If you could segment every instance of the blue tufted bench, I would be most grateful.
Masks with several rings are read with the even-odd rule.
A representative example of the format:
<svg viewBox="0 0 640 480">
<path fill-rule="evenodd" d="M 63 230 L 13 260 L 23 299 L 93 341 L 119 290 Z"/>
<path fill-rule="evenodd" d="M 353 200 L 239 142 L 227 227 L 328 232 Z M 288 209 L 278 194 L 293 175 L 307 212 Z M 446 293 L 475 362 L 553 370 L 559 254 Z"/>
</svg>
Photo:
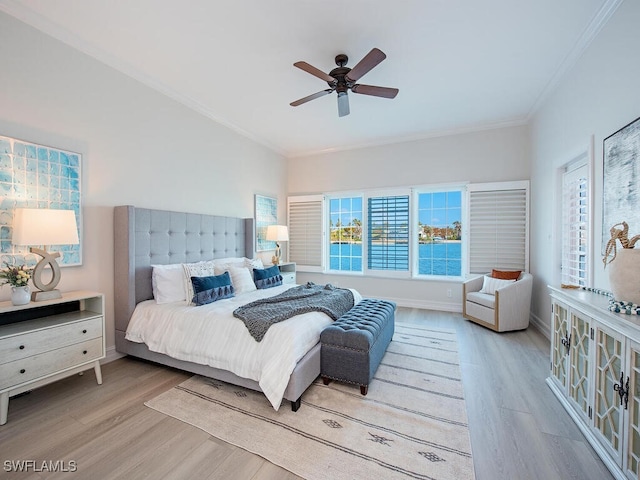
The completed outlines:
<svg viewBox="0 0 640 480">
<path fill-rule="evenodd" d="M 321 332 L 320 340 L 321 346 L 321 375 L 325 385 L 334 380 L 360 385 L 361 394 L 366 396 L 369 385 L 392 338 L 394 331 L 394 320 L 396 304 L 389 301 L 374 299 L 364 299 Z"/>
</svg>

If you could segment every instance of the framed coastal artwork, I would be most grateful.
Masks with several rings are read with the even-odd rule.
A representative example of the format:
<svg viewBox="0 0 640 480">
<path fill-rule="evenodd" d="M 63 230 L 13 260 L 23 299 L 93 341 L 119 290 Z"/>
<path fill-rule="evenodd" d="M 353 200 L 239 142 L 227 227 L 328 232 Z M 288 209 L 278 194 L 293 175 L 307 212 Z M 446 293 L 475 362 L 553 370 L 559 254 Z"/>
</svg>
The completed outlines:
<svg viewBox="0 0 640 480">
<path fill-rule="evenodd" d="M 610 228 L 614 225 L 625 221 L 629 226 L 629 237 L 640 233 L 640 118 L 638 118 L 603 140 L 603 200 L 602 253 L 610 237 Z"/>
<path fill-rule="evenodd" d="M 266 240 L 266 234 L 267 226 L 277 224 L 277 215 L 278 211 L 277 206 L 277 199 L 271 197 L 255 194 L 255 217 L 256 239 L 256 251 L 275 250 L 276 246 L 275 242 Z"/>
<path fill-rule="evenodd" d="M 76 245 L 56 245 L 46 246 L 49 252 L 60 252 L 61 256 L 57 259 L 60 266 L 73 266 L 82 264 L 82 237 L 81 176 L 82 158 L 80 154 L 48 146 L 41 145 L 5 136 L 0 136 L 0 263 L 19 264 L 34 264 L 40 259 L 28 252 L 29 246 L 12 245 L 12 231 L 13 213 L 16 208 L 44 208 L 73 210 L 75 213 L 80 243 Z"/>
</svg>

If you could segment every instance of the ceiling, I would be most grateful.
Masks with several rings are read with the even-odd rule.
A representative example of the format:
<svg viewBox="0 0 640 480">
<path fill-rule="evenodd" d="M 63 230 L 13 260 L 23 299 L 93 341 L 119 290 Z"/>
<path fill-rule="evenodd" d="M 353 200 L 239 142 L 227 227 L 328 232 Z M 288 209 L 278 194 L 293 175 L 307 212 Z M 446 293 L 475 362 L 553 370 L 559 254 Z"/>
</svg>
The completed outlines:
<svg viewBox="0 0 640 480">
<path fill-rule="evenodd" d="M 622 0 L 395 0 L 242 0 L 234 2 L 207 0 L 0 0 L 1 10 L 86 53 L 285 156 L 292 157 L 525 123 L 565 71 L 570 68 Z M 400 88 L 394 100 L 350 94 L 351 115 L 339 118 L 335 92 L 295 108 L 288 103 L 329 87 L 321 80 L 291 65 L 301 59 L 327 73 L 336 66 L 333 58 L 340 53 L 348 54 L 351 68 L 375 46 L 387 54 L 387 58 L 359 81 L 368 84 Z"/>
</svg>

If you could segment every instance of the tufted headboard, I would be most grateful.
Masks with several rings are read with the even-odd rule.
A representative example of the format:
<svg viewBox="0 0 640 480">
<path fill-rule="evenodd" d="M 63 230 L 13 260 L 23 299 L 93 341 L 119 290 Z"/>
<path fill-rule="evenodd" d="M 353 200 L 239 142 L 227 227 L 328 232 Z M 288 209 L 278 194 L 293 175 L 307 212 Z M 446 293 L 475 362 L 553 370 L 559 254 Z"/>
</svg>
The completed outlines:
<svg viewBox="0 0 640 480">
<path fill-rule="evenodd" d="M 229 257 L 254 257 L 254 220 L 250 218 L 238 218 L 137 208 L 133 206 L 117 206 L 114 210 L 114 297 L 115 329 L 124 332 L 137 303 L 153 298 L 151 279 L 152 270 L 151 265 L 185 263 Z"/>
</svg>

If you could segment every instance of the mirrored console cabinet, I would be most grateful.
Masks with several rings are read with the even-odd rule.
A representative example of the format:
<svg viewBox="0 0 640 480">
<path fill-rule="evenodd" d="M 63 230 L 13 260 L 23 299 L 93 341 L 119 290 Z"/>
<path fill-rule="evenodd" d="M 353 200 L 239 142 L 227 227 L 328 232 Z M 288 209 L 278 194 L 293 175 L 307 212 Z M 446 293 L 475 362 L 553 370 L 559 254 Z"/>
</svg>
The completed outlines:
<svg viewBox="0 0 640 480">
<path fill-rule="evenodd" d="M 640 468 L 640 316 L 613 313 L 608 310 L 609 300 L 607 296 L 583 290 L 568 290 L 549 286 L 552 304 L 550 375 L 547 380 L 548 385 L 563 405 L 613 475 L 619 479 L 639 479 Z"/>
</svg>

